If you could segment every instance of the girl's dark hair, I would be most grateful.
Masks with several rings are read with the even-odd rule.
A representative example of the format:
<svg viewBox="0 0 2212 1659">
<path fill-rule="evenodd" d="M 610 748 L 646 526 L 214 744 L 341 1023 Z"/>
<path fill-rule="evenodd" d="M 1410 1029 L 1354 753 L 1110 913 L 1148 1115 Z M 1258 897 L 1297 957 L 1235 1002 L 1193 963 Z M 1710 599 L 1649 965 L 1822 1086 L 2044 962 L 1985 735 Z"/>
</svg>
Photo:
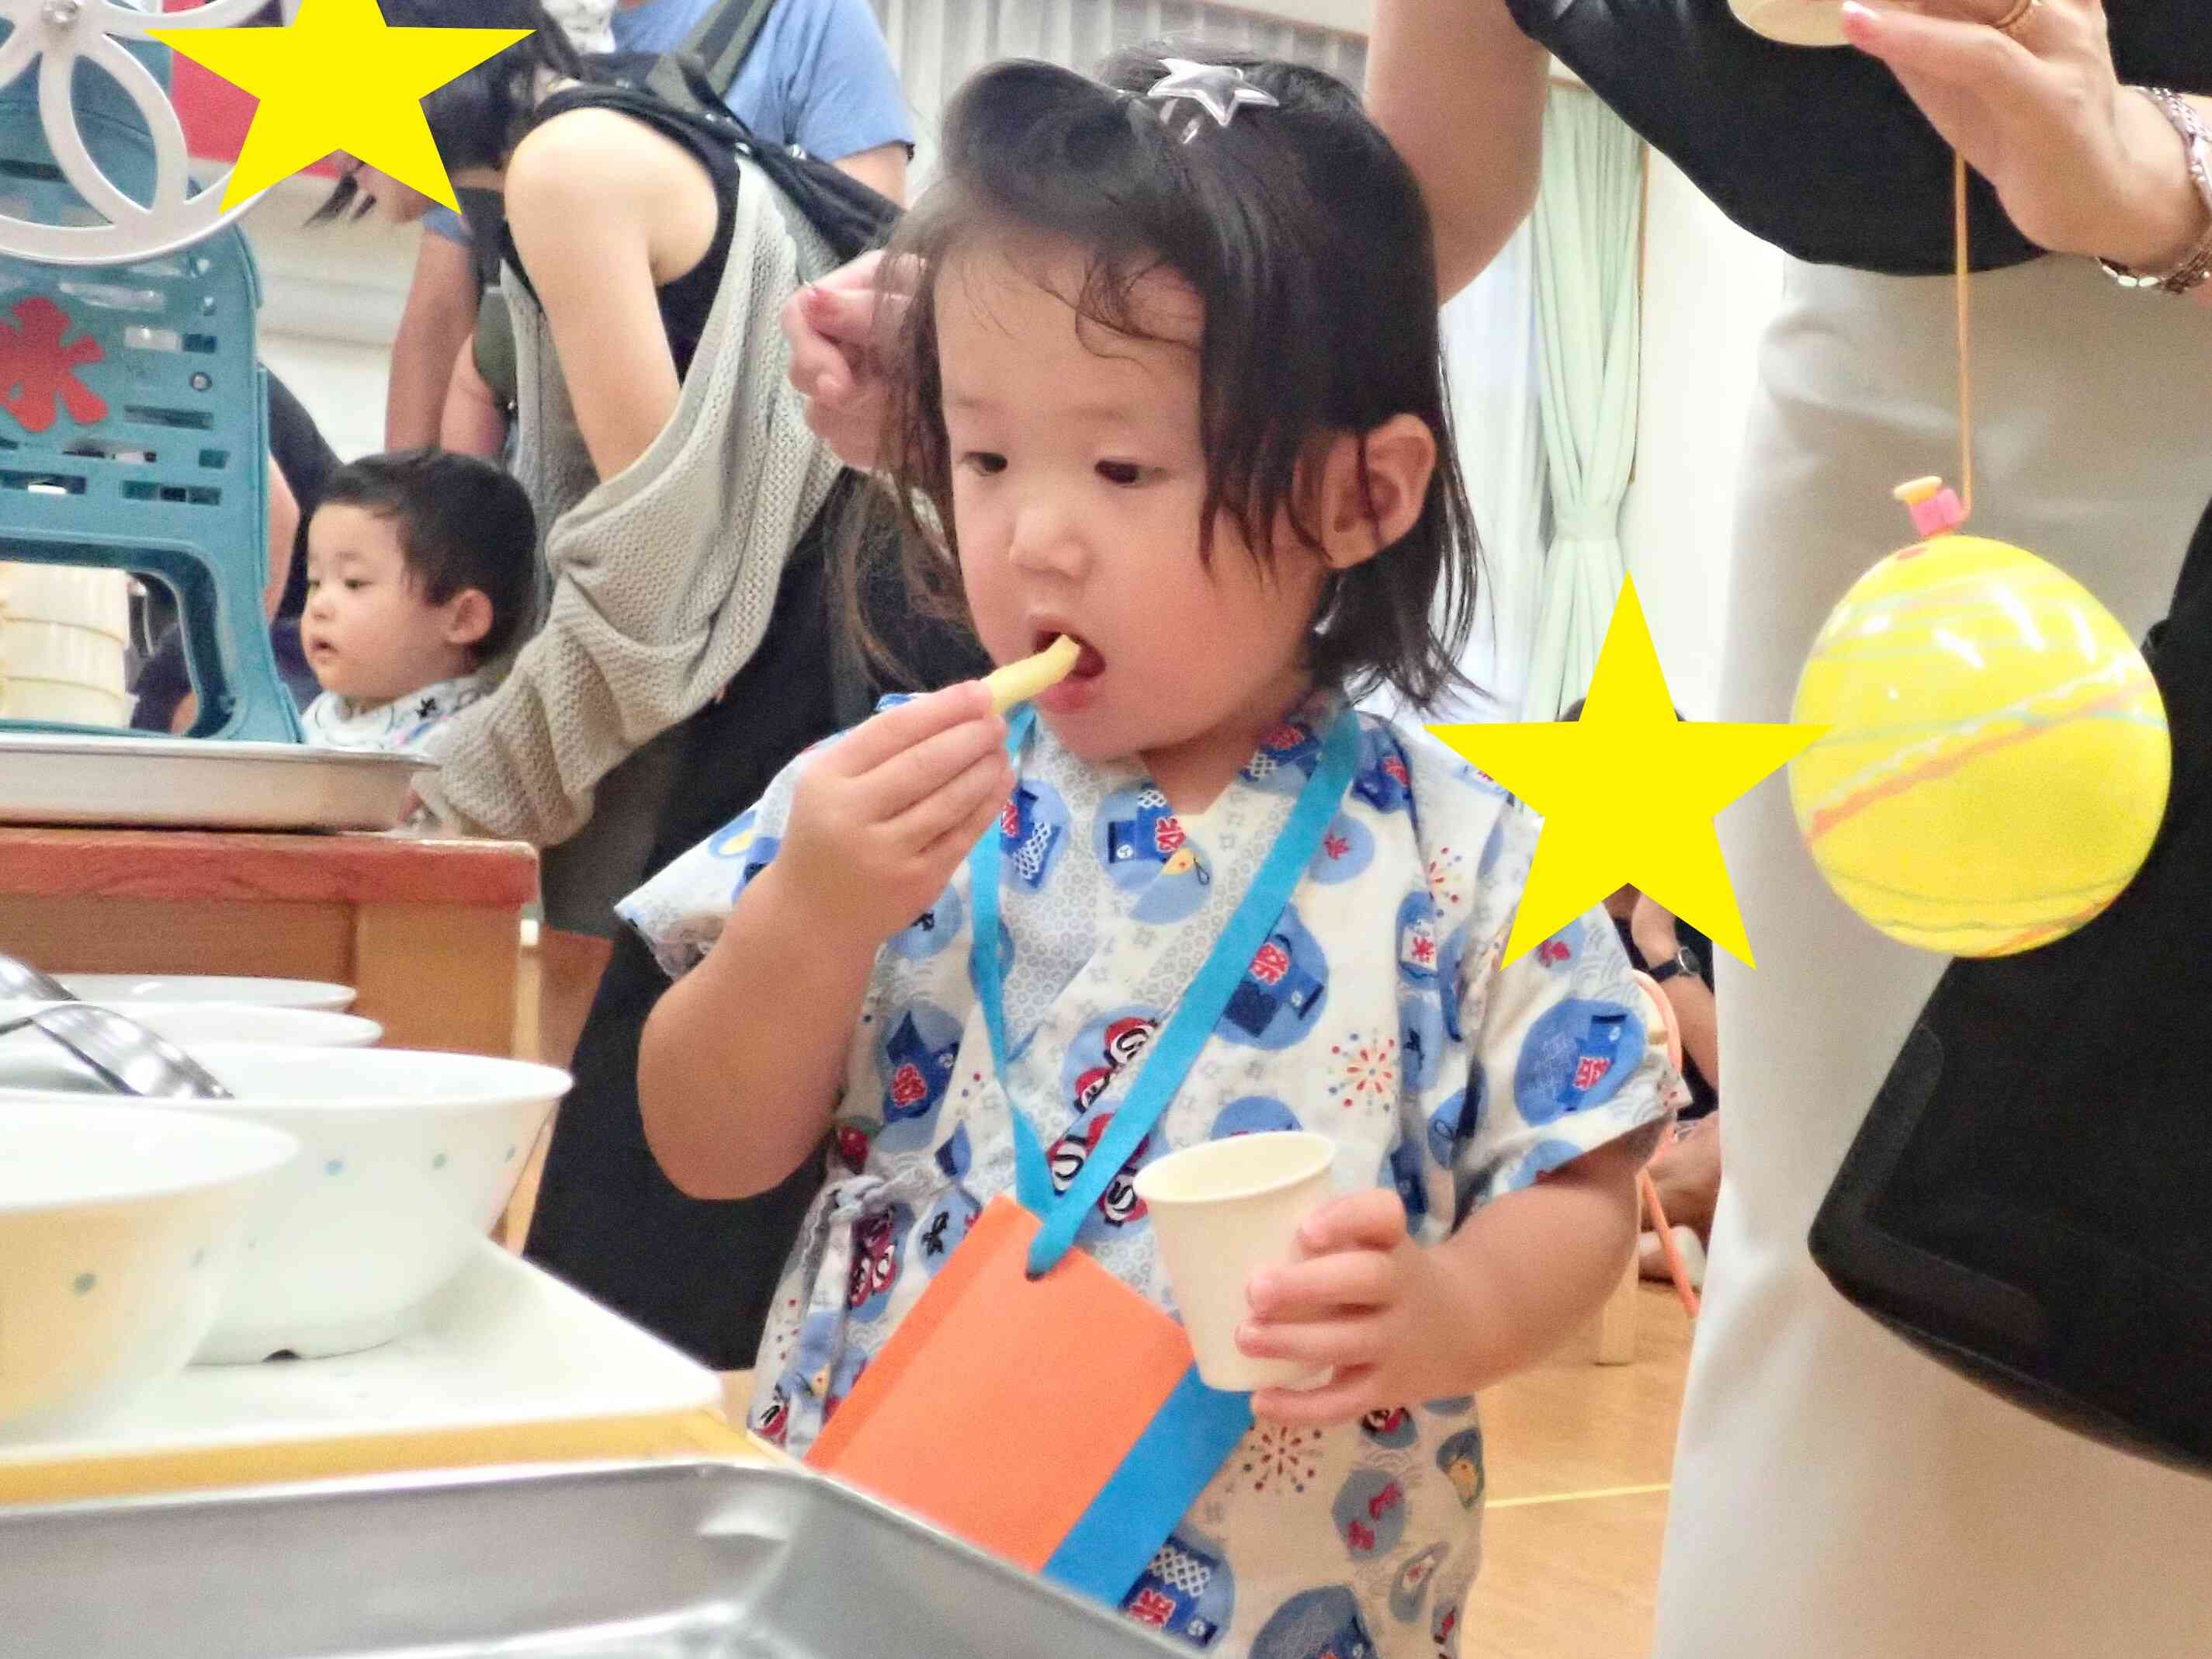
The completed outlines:
<svg viewBox="0 0 2212 1659">
<path fill-rule="evenodd" d="M 520 141 L 537 100 L 535 81 L 539 70 L 576 81 L 594 79 L 597 72 L 538 0 L 379 0 L 387 27 L 529 29 L 532 34 L 424 97 L 422 106 L 442 161 L 449 173 L 482 167 L 501 167 Z M 371 208 L 349 175 L 341 179 L 310 222 L 320 223 Z"/>
<path fill-rule="evenodd" d="M 512 642 L 532 608 L 536 575 L 537 526 L 533 507 L 523 486 L 501 468 L 477 458 L 430 448 L 368 455 L 334 472 L 318 506 L 351 505 L 390 520 L 396 531 L 409 578 L 429 605 L 441 605 L 466 589 L 482 591 L 491 604 L 492 620 L 487 634 L 471 647 L 477 664 L 495 659 Z"/>
<path fill-rule="evenodd" d="M 865 492 L 876 514 L 854 533 L 847 571 L 855 592 L 882 592 L 868 561 L 895 547 L 907 596 L 931 614 L 964 620 L 933 297 L 948 258 L 980 240 L 1041 233 L 1090 252 L 1090 270 L 1075 303 L 1082 321 L 1141 339 L 1137 285 L 1155 271 L 1176 276 L 1204 302 L 1199 410 L 1209 477 L 1199 532 L 1200 557 L 1211 560 L 1215 519 L 1225 512 L 1263 565 L 1274 560 L 1279 519 L 1312 557 L 1321 554 L 1302 471 L 1328 435 L 1370 431 L 1401 412 L 1421 418 L 1437 437 L 1437 465 L 1417 524 L 1397 544 L 1334 579 L 1315 624 L 1309 664 L 1316 681 L 1358 695 L 1386 682 L 1423 705 L 1465 680 L 1455 665 L 1472 619 L 1480 550 L 1450 438 L 1430 220 L 1415 179 L 1346 85 L 1322 72 L 1280 62 L 1148 47 L 1116 55 L 1093 81 L 1048 64 L 1013 61 L 984 69 L 963 86 L 945 116 L 939 177 L 894 235 L 891 252 L 921 261 L 921 289 L 895 339 L 883 343 L 890 392 L 885 463 L 893 489 Z M 1168 74 L 1168 55 L 1237 68 L 1280 106 L 1241 107 L 1225 129 L 1209 118 L 1184 143 L 1194 103 L 1176 104 L 1172 125 L 1144 94 Z M 878 661 L 897 670 L 896 656 L 857 606 L 851 623 Z"/>
</svg>

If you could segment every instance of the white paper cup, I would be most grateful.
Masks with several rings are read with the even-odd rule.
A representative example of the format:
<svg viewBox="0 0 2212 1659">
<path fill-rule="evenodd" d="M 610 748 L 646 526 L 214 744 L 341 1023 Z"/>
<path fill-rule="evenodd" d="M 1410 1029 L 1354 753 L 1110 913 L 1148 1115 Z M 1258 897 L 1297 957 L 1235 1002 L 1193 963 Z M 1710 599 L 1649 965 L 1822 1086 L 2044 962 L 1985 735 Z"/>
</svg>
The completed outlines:
<svg viewBox="0 0 2212 1659">
<path fill-rule="evenodd" d="M 1139 1170 L 1133 1185 L 1146 1210 L 1203 1382 L 1218 1390 L 1238 1392 L 1272 1387 L 1307 1388 L 1326 1380 L 1329 1371 L 1308 1370 L 1294 1362 L 1248 1358 L 1237 1346 L 1237 1332 L 1249 1316 L 1248 1286 L 1255 1272 L 1290 1260 L 1299 1225 L 1334 1194 L 1334 1144 L 1322 1135 L 1301 1132 L 1267 1132 L 1209 1142 L 1171 1153 Z"/>
<path fill-rule="evenodd" d="M 1841 21 L 1843 0 L 1729 0 L 1731 9 L 1739 20 L 1755 32 L 1783 44 L 1804 46 L 1837 46 L 1845 44 Z"/>
</svg>

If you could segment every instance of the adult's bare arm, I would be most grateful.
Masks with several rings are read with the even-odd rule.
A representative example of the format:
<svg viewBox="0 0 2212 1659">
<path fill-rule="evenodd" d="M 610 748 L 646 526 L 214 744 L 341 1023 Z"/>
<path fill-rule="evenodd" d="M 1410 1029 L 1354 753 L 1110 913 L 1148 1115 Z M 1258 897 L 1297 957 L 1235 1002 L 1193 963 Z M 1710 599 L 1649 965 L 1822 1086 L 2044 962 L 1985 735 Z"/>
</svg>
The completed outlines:
<svg viewBox="0 0 2212 1659">
<path fill-rule="evenodd" d="M 1504 246 L 1534 203 L 1541 147 L 1541 116 L 1548 88 L 1548 56 L 1517 28 L 1503 0 L 1376 0 L 1368 57 L 1367 100 L 1376 120 L 1409 163 L 1424 188 L 1436 229 L 1440 295 L 1447 298 L 1474 279 Z"/>
<path fill-rule="evenodd" d="M 436 445 L 453 362 L 473 331 L 477 315 L 475 274 L 469 246 L 427 231 L 422 234 L 413 278 L 393 343 L 387 390 L 385 439 L 387 449 L 404 449 Z"/>
</svg>

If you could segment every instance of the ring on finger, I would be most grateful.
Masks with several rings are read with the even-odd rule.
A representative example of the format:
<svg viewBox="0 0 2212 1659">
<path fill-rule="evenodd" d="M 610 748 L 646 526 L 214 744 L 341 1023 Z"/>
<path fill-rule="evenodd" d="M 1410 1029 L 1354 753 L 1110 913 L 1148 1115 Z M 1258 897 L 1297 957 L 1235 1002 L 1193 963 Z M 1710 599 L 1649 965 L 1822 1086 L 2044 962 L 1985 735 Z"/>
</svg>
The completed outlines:
<svg viewBox="0 0 2212 1659">
<path fill-rule="evenodd" d="M 2041 7 L 2041 0 L 2018 0 L 2007 15 L 1993 23 L 1992 27 L 2017 42 L 2022 41 L 2025 33 Z"/>
</svg>

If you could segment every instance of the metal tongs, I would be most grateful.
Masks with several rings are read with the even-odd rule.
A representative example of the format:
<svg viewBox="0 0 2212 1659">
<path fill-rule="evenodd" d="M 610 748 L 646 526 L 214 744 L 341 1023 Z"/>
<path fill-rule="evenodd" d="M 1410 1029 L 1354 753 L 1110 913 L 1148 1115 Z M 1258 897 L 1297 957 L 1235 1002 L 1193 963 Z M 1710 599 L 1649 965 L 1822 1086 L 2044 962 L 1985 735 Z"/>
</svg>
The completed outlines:
<svg viewBox="0 0 2212 1659">
<path fill-rule="evenodd" d="M 38 1031 L 64 1048 L 96 1076 L 110 1092 L 138 1098 L 183 1100 L 231 1098 L 231 1091 L 178 1047 L 139 1023 L 111 1010 L 72 1000 L 45 975 L 0 956 L 0 986 L 27 988 L 42 981 L 60 993 L 59 1006 L 41 1008 L 29 1015 L 0 1023 L 0 1036 L 27 1029 Z"/>
</svg>

